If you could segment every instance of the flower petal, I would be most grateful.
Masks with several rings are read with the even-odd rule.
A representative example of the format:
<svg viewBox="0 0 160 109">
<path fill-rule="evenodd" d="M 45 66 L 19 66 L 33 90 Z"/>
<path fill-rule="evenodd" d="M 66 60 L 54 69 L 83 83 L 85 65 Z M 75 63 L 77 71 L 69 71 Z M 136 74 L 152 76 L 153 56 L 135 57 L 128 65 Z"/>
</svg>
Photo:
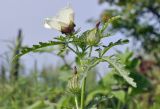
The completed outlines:
<svg viewBox="0 0 160 109">
<path fill-rule="evenodd" d="M 57 16 L 57 17 L 60 21 L 65 23 L 69 25 L 71 21 L 74 22 L 74 13 L 73 9 L 69 6 L 66 7 L 59 12 Z"/>
<path fill-rule="evenodd" d="M 44 22 L 44 27 L 51 29 L 55 29 L 64 33 L 67 33 L 65 32 L 64 31 L 65 30 L 67 30 L 68 33 L 68 31 L 71 32 L 74 30 L 74 12 L 72 8 L 70 8 L 72 7 L 68 5 L 68 6 L 64 8 L 59 11 L 58 15 L 57 15 L 52 18 L 46 18 Z"/>
<path fill-rule="evenodd" d="M 58 23 L 57 19 L 53 18 L 46 18 L 44 21 L 44 27 L 50 29 L 55 29 L 59 31 L 61 31 L 61 26 L 59 22 Z"/>
</svg>

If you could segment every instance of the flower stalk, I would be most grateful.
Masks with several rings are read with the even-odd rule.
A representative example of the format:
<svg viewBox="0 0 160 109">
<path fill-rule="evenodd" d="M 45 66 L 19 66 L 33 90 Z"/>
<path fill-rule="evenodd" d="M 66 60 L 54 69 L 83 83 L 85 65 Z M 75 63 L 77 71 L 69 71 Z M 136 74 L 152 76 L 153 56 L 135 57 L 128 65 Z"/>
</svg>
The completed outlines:
<svg viewBox="0 0 160 109">
<path fill-rule="evenodd" d="M 85 76 L 82 81 L 82 85 L 81 94 L 81 109 L 84 109 L 85 97 L 85 93 L 86 81 L 86 76 Z"/>
<path fill-rule="evenodd" d="M 78 99 L 76 94 L 75 97 L 75 101 L 76 109 L 79 109 L 78 103 Z"/>
</svg>

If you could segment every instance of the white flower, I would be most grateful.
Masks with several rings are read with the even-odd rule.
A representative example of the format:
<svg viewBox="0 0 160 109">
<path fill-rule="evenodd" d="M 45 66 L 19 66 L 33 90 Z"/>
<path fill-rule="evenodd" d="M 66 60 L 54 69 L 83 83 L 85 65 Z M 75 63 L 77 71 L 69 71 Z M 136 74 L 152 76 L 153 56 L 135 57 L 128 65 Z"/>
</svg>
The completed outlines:
<svg viewBox="0 0 160 109">
<path fill-rule="evenodd" d="M 50 29 L 55 29 L 62 32 L 63 33 L 68 34 L 66 33 L 70 33 L 74 31 L 74 25 L 75 27 L 74 22 L 74 12 L 72 8 L 70 7 L 72 6 L 68 6 L 64 8 L 65 9 L 60 10 L 60 12 L 55 16 L 51 18 L 46 18 L 44 22 L 44 27 Z"/>
</svg>

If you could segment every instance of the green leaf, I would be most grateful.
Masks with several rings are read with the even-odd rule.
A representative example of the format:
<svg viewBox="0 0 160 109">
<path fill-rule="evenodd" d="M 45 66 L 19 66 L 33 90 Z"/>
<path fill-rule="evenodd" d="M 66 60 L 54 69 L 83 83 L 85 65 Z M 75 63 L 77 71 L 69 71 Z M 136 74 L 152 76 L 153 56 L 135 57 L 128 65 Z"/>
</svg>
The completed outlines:
<svg viewBox="0 0 160 109">
<path fill-rule="evenodd" d="M 117 70 L 117 74 L 118 72 L 120 76 L 122 76 L 125 81 L 131 85 L 131 86 L 136 87 L 136 83 L 134 81 L 130 76 L 129 78 L 129 72 L 126 70 L 125 69 L 124 65 L 120 63 L 118 59 L 115 57 L 105 57 L 101 59 L 104 60 L 102 61 L 108 62 L 111 67 L 115 69 L 116 72 Z"/>
<path fill-rule="evenodd" d="M 60 42 L 51 41 L 47 42 L 39 42 L 39 44 L 35 45 L 34 45 L 31 47 L 30 48 L 28 47 L 23 48 L 20 52 L 20 54 L 16 55 L 13 60 L 13 61 L 18 58 L 28 53 L 32 52 L 36 52 L 36 50 L 40 49 L 45 47 L 52 46 L 60 44 L 66 44 L 64 42 Z"/>
<path fill-rule="evenodd" d="M 37 101 L 33 104 L 30 106 L 26 108 L 28 109 L 52 109 L 53 108 L 53 104 L 52 104 L 48 101 L 44 101 L 38 100 L 40 101 Z"/>
<path fill-rule="evenodd" d="M 113 35 L 110 33 L 105 33 L 107 34 L 103 34 L 102 37 L 103 38 L 109 37 Z"/>
<path fill-rule="evenodd" d="M 137 87 L 132 89 L 131 95 L 133 95 L 140 94 L 144 92 L 151 91 L 153 87 L 151 83 L 148 79 L 149 78 L 147 78 L 143 75 L 135 71 L 133 72 L 132 72 L 130 76 L 135 79 L 133 80 L 136 81 L 137 85 Z"/>
<path fill-rule="evenodd" d="M 118 40 L 119 41 L 112 43 L 114 42 L 109 43 L 109 45 L 107 46 L 103 46 L 104 48 L 101 54 L 103 56 L 108 50 L 117 45 L 120 45 L 125 44 L 129 42 L 129 40 L 123 40 L 122 39 Z"/>
<path fill-rule="evenodd" d="M 115 72 L 112 70 L 111 72 L 107 72 L 106 76 L 105 74 L 104 77 L 99 81 L 99 85 L 105 87 L 105 89 L 107 89 L 111 91 L 112 91 L 112 87 L 116 84 L 118 84 L 118 80 L 116 79 L 115 78 L 116 72 Z"/>
<path fill-rule="evenodd" d="M 120 58 L 120 61 L 128 66 L 129 63 L 130 65 L 129 61 L 130 62 L 133 55 L 133 52 L 129 51 L 129 49 L 127 48 L 124 53 L 120 51 L 118 51 L 118 54 L 117 52 L 116 57 Z"/>
<path fill-rule="evenodd" d="M 82 64 L 84 68 L 88 68 L 88 70 L 90 70 L 100 63 L 100 59 L 96 57 L 91 57 L 93 58 L 88 58 L 81 60 L 81 66 Z"/>
<path fill-rule="evenodd" d="M 113 91 L 112 94 L 119 100 L 123 103 L 125 103 L 125 92 L 121 90 L 117 91 Z"/>
<path fill-rule="evenodd" d="M 94 104 L 98 104 L 100 102 L 104 100 L 106 100 L 106 98 L 102 100 L 102 96 L 103 94 L 103 97 L 108 95 L 109 93 L 109 91 L 107 90 L 102 89 L 99 89 L 95 90 L 89 93 L 86 99 L 86 105 L 90 106 L 89 105 L 91 102 L 92 106 Z M 96 100 L 96 102 L 94 102 L 95 97 L 99 95 L 101 95 L 100 99 L 101 99 L 101 101 L 99 100 Z"/>
</svg>

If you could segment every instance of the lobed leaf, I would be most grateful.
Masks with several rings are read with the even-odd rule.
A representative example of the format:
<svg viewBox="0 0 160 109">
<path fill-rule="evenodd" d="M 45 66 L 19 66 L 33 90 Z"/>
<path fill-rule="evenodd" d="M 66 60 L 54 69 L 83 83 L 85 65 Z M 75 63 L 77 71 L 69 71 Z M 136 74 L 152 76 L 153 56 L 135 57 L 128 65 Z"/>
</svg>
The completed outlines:
<svg viewBox="0 0 160 109">
<path fill-rule="evenodd" d="M 21 50 L 19 54 L 14 57 L 13 61 L 17 59 L 18 58 L 19 58 L 24 55 L 30 52 L 36 52 L 36 50 L 46 47 L 51 46 L 62 44 L 66 44 L 63 42 L 50 41 L 48 42 L 39 42 L 39 44 L 35 45 L 34 45 L 31 47 L 26 47 L 22 49 Z"/>
<path fill-rule="evenodd" d="M 110 42 L 108 46 L 103 46 L 104 48 L 102 52 L 101 53 L 102 56 L 111 48 L 115 46 L 125 44 L 129 42 L 129 40 L 123 40 L 122 39 L 118 40 L 119 41 L 112 43 L 114 42 Z"/>
<path fill-rule="evenodd" d="M 136 83 L 134 82 L 133 78 L 129 77 L 129 73 L 126 69 L 125 71 L 124 65 L 119 62 L 119 60 L 114 57 L 115 58 L 111 57 L 105 57 L 103 58 L 102 59 L 102 60 L 109 63 L 109 65 L 117 71 L 117 74 L 118 72 L 120 76 L 122 76 L 125 81 L 129 84 L 134 87 L 137 87 Z"/>
</svg>

